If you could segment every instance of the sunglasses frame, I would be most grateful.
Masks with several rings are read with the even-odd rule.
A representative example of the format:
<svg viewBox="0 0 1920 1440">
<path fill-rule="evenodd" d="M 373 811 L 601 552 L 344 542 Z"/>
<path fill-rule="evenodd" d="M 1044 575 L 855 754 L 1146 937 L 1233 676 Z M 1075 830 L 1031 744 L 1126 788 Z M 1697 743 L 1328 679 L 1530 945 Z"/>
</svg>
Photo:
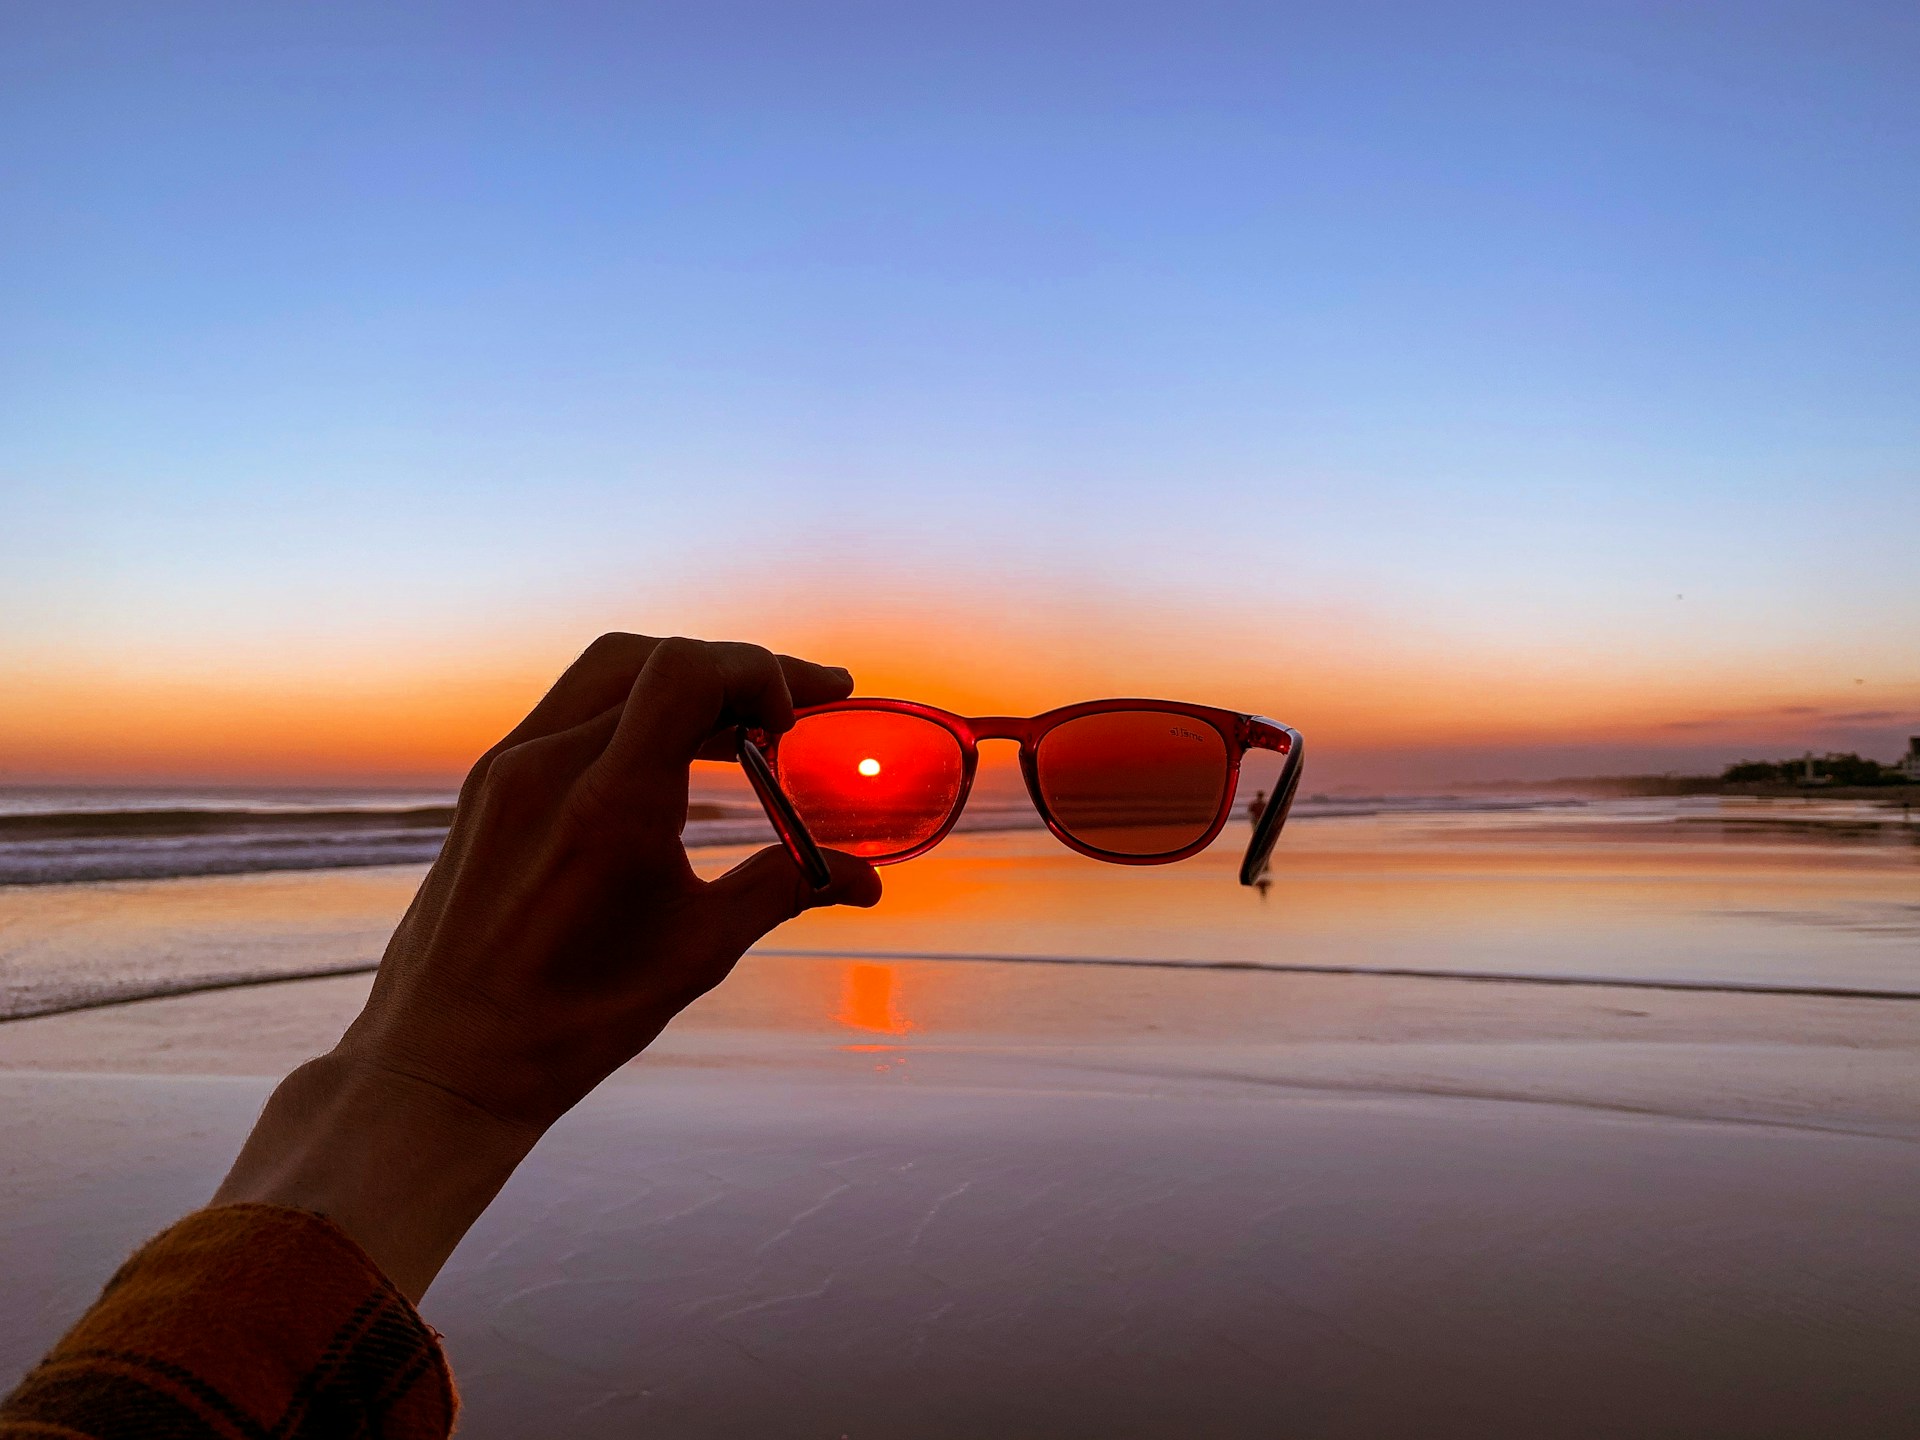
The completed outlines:
<svg viewBox="0 0 1920 1440">
<path fill-rule="evenodd" d="M 1239 873 L 1242 885 L 1255 885 L 1266 871 L 1271 853 L 1291 806 L 1302 770 L 1304 743 L 1298 730 L 1263 717 L 1185 702 L 1124 698 L 1079 702 L 1030 717 L 991 716 L 967 717 L 930 705 L 893 699 L 859 697 L 795 710 L 795 722 L 819 715 L 848 712 L 883 712 L 916 717 L 943 728 L 958 741 L 962 758 L 961 782 L 951 811 L 936 832 L 907 850 L 868 859 L 877 864 L 899 863 L 926 853 L 951 833 L 966 805 L 978 767 L 978 743 L 984 740 L 1009 740 L 1019 744 L 1021 770 L 1036 810 L 1055 838 L 1076 852 L 1107 863 L 1150 865 L 1174 863 L 1202 852 L 1218 837 L 1233 812 L 1242 761 L 1248 749 L 1276 751 L 1286 757 L 1272 797 L 1257 822 Z M 1056 726 L 1091 715 L 1142 710 L 1175 715 L 1207 724 L 1222 737 L 1227 747 L 1228 772 L 1219 809 L 1205 833 L 1193 843 L 1172 851 L 1143 855 L 1106 851 L 1078 840 L 1057 821 L 1043 795 L 1038 772 L 1038 745 Z M 755 732 L 752 737 L 777 770 L 780 736 Z"/>
</svg>

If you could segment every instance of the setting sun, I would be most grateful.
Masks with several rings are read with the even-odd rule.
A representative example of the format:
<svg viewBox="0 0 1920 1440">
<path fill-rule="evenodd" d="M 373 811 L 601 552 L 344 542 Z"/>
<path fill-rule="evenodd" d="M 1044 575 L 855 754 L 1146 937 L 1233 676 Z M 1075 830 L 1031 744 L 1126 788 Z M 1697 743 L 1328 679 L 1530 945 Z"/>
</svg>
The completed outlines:
<svg viewBox="0 0 1920 1440">
<path fill-rule="evenodd" d="M 856 767 L 861 776 L 872 777 L 878 775 L 881 769 L 881 765 L 876 759 L 867 758 L 860 761 Z"/>
</svg>

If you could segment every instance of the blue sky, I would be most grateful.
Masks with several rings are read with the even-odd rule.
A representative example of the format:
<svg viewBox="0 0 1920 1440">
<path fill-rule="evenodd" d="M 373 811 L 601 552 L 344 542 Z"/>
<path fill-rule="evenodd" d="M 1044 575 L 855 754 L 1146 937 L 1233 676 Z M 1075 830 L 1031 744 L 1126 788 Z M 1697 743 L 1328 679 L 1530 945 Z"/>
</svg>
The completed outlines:
<svg viewBox="0 0 1920 1440">
<path fill-rule="evenodd" d="M 1776 738 L 1738 717 L 1811 704 L 1832 740 L 1886 747 L 1920 712 L 1920 12 L 1890 5 L 153 6 L 13 4 L 0 32 L 0 674 L 106 698 L 166 670 L 266 686 L 302 654 L 334 677 L 409 656 L 557 656 L 592 629 L 754 627 L 801 639 L 873 620 L 874 596 L 903 588 L 983 611 L 1154 610 L 1216 658 L 1206 699 L 1341 684 L 1341 645 L 1405 666 L 1415 708 L 1437 654 L 1521 682 L 1572 673 L 1646 718 L 1613 759 L 1645 765 Z M 1512 749 L 1586 741 L 1492 734 L 1469 769 L 1513 767 Z M 1241 681 L 1222 635 L 1253 649 L 1282 636 Z M 1128 678 L 1127 622 L 1115 619 L 1113 675 Z M 1652 733 L 1725 714 L 1711 734 Z"/>
</svg>

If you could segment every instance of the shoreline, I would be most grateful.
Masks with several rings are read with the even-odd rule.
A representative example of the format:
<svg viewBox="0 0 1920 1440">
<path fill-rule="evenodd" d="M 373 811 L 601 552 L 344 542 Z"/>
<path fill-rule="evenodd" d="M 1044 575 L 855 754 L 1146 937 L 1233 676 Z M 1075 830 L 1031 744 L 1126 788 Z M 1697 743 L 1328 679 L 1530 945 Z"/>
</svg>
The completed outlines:
<svg viewBox="0 0 1920 1440">
<path fill-rule="evenodd" d="M 1190 959 L 1086 955 L 975 953 L 946 951 L 755 948 L 746 953 L 763 958 L 949 964 L 984 964 L 1201 973 L 1214 972 L 1569 988 L 1891 1002 L 1920 1002 L 1920 990 L 1744 981 L 1436 969 L 1355 964 L 1339 965 L 1224 959 Z M 0 1011 L 0 1027 L 38 1019 L 222 991 L 292 984 L 375 973 L 381 963 L 375 960 L 252 975 L 205 977 L 161 982 L 129 992 L 71 998 L 18 1010 Z"/>
</svg>

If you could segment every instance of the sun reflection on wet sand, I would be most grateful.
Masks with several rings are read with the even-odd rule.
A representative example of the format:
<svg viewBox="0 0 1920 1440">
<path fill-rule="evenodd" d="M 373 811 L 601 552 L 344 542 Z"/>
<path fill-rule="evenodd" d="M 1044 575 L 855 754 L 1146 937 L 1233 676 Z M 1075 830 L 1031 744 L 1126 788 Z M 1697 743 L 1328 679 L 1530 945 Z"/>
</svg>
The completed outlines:
<svg viewBox="0 0 1920 1440">
<path fill-rule="evenodd" d="M 831 1017 L 846 1028 L 867 1033 L 899 1037 L 916 1029 L 914 1022 L 903 1013 L 900 1004 L 898 967 L 893 964 L 858 962 L 847 964 L 843 974 L 843 989 L 840 1009 Z M 882 1050 L 894 1048 L 889 1046 L 862 1045 L 846 1048 Z"/>
</svg>

